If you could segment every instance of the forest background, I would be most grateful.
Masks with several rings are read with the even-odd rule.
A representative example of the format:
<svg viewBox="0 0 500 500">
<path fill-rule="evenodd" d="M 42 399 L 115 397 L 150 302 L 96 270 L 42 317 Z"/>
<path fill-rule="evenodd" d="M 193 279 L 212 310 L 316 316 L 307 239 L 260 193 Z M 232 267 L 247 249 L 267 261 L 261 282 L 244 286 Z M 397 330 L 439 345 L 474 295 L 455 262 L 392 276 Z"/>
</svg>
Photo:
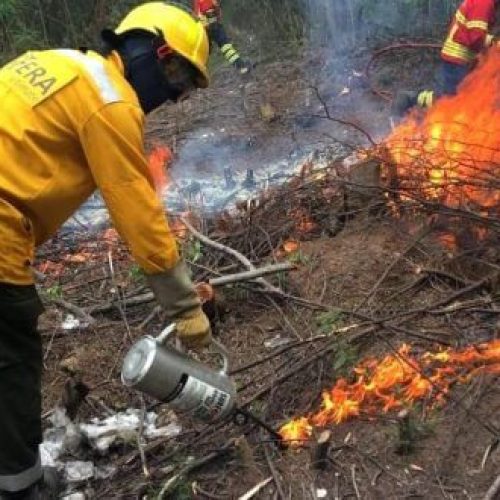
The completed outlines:
<svg viewBox="0 0 500 500">
<path fill-rule="evenodd" d="M 222 0 L 224 20 L 236 42 L 256 58 L 266 54 L 274 58 L 279 57 L 282 46 L 299 47 L 307 43 L 313 43 L 317 46 L 331 46 L 332 50 L 354 50 L 362 46 L 374 46 L 396 38 L 429 39 L 440 40 L 444 35 L 447 24 L 458 4 L 457 0 L 228 0 Z M 0 61 L 4 62 L 27 50 L 51 47 L 96 47 L 102 27 L 114 27 L 123 15 L 132 7 L 143 2 L 134 0 L 0 0 Z M 191 0 L 176 2 L 189 9 L 191 5 Z"/>
</svg>

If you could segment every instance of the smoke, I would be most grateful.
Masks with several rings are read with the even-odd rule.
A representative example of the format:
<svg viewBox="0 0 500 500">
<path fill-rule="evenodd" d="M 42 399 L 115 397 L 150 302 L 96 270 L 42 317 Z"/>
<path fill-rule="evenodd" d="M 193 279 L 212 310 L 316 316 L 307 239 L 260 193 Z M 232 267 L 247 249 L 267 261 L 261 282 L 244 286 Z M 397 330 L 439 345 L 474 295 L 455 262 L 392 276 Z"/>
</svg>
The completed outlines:
<svg viewBox="0 0 500 500">
<path fill-rule="evenodd" d="M 314 45 L 328 46 L 335 50 L 343 50 L 348 49 L 355 50 L 364 44 L 372 45 L 385 39 L 397 37 L 413 38 L 437 37 L 441 39 L 444 35 L 449 20 L 459 3 L 459 0 L 443 0 L 439 2 L 433 2 L 429 0 L 301 0 L 309 20 L 310 42 Z"/>
</svg>

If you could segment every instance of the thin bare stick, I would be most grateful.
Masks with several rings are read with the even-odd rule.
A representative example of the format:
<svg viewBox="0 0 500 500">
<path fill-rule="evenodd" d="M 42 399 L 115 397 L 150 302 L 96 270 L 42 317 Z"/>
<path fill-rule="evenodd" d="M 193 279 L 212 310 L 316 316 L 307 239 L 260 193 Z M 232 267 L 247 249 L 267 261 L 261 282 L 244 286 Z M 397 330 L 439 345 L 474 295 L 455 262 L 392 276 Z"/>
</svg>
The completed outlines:
<svg viewBox="0 0 500 500">
<path fill-rule="evenodd" d="M 51 302 L 63 308 L 83 320 L 90 325 L 94 325 L 96 323 L 96 319 L 94 318 L 83 309 L 65 300 L 57 298 L 52 298 Z"/>
<path fill-rule="evenodd" d="M 268 445 L 264 445 L 264 453 L 268 467 L 272 475 L 277 491 L 277 497 L 281 500 L 285 500 L 286 498 L 285 494 L 283 490 L 279 476 L 271 457 Z"/>
<path fill-rule="evenodd" d="M 212 286 L 221 286 L 227 284 L 245 281 L 253 280 L 258 277 L 268 274 L 294 269 L 295 265 L 288 263 L 283 263 L 274 265 L 266 266 L 259 268 L 255 268 L 249 271 L 227 275 L 210 279 L 209 282 Z M 153 293 L 148 292 L 143 294 L 138 295 L 121 300 L 120 304 L 123 306 L 132 306 L 141 305 L 155 300 Z M 88 313 L 82 310 L 84 314 L 92 314 L 108 312 L 117 306 L 116 302 L 107 302 L 107 303 L 88 308 Z M 269 284 L 270 288 L 265 290 L 285 297 L 289 295 Z M 148 317 L 139 328 L 143 328 L 152 318 Z M 156 309 L 151 313 L 154 316 Z"/>
<path fill-rule="evenodd" d="M 361 497 L 359 489 L 357 484 L 356 475 L 356 466 L 357 465 L 353 464 L 351 466 L 351 477 L 356 496 L 358 500 L 361 500 Z"/>
<path fill-rule="evenodd" d="M 247 281 L 267 275 L 296 269 L 296 266 L 289 262 L 278 263 L 238 273 L 231 274 L 209 279 L 209 283 L 213 286 L 220 286 L 243 281 Z"/>
<path fill-rule="evenodd" d="M 160 491 L 156 500 L 160 500 L 164 498 L 169 498 L 169 496 L 186 477 L 194 470 L 214 460 L 220 456 L 228 452 L 229 450 L 234 448 L 234 440 L 231 440 L 224 445 L 220 450 L 214 451 L 199 459 L 195 459 L 188 461 L 180 471 L 166 482 Z"/>
<path fill-rule="evenodd" d="M 145 478 L 149 480 L 150 475 L 144 449 L 144 442 L 143 438 L 144 432 L 144 427 L 146 416 L 147 411 L 145 401 L 143 396 L 141 394 L 141 412 L 140 425 L 137 434 L 137 444 L 141 460 L 142 467 Z"/>
<path fill-rule="evenodd" d="M 396 257 L 385 270 L 370 290 L 364 297 L 354 310 L 355 312 L 360 310 L 374 295 L 377 291 L 380 286 L 397 264 L 431 231 L 431 227 L 425 227 L 419 231 L 402 252 L 397 255 Z"/>
<path fill-rule="evenodd" d="M 263 488 L 273 480 L 273 479 L 272 475 L 266 479 L 262 481 L 246 493 L 238 498 L 238 500 L 249 500 L 255 496 Z"/>
<path fill-rule="evenodd" d="M 119 312 L 125 326 L 126 332 L 130 341 L 132 342 L 132 336 L 130 326 L 126 314 L 123 302 L 124 300 L 117 282 L 114 270 L 112 251 L 110 250 L 108 253 L 108 262 L 112 283 L 117 295 L 118 300 L 117 304 Z M 125 341 L 125 335 L 124 338 Z"/>
<path fill-rule="evenodd" d="M 256 268 L 248 258 L 236 250 L 220 243 L 216 242 L 198 231 L 184 218 L 180 218 L 181 221 L 192 234 L 203 243 L 216 249 L 232 256 L 238 260 L 249 270 L 255 270 Z M 257 282 L 263 286 L 265 290 L 276 294 L 283 295 L 284 293 L 282 290 L 274 286 L 262 277 L 256 279 Z"/>
<path fill-rule="evenodd" d="M 497 497 L 498 499 L 497 494 L 500 490 L 500 474 L 491 485 L 483 499 L 484 500 L 495 500 Z"/>
</svg>

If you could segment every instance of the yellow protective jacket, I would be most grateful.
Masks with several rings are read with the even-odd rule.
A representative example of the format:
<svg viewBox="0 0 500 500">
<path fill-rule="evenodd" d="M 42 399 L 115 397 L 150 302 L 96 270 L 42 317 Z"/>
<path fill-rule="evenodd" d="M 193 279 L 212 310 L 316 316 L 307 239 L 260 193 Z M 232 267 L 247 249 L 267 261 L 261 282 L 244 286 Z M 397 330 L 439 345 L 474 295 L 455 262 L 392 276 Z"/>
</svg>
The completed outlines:
<svg viewBox="0 0 500 500">
<path fill-rule="evenodd" d="M 139 265 L 149 274 L 159 273 L 174 266 L 178 260 L 177 246 L 168 225 L 163 207 L 155 192 L 143 146 L 144 116 L 135 93 L 123 75 L 123 66 L 116 52 L 106 59 L 95 53 L 70 50 L 50 50 L 26 53 L 5 66 L 0 71 L 0 282 L 30 285 L 33 281 L 31 269 L 35 247 L 49 239 L 89 196 L 98 188 L 103 196 L 113 223 Z"/>
</svg>

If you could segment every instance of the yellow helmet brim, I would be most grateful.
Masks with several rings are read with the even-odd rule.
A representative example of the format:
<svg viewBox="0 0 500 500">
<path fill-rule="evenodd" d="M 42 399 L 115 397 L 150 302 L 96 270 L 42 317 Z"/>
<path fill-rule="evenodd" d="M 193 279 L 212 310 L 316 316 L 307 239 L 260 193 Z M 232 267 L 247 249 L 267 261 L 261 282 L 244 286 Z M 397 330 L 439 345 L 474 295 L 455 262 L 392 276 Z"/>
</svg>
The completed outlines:
<svg viewBox="0 0 500 500">
<path fill-rule="evenodd" d="M 209 43 L 206 31 L 201 22 L 197 20 L 187 12 L 180 8 L 163 2 L 147 2 L 135 8 L 128 14 L 114 31 L 116 35 L 123 35 L 130 31 L 142 30 L 155 35 L 161 34 L 169 47 L 175 52 L 189 61 L 199 72 L 197 83 L 200 88 L 206 88 L 209 84 L 209 75 L 207 66 L 209 54 Z"/>
</svg>

